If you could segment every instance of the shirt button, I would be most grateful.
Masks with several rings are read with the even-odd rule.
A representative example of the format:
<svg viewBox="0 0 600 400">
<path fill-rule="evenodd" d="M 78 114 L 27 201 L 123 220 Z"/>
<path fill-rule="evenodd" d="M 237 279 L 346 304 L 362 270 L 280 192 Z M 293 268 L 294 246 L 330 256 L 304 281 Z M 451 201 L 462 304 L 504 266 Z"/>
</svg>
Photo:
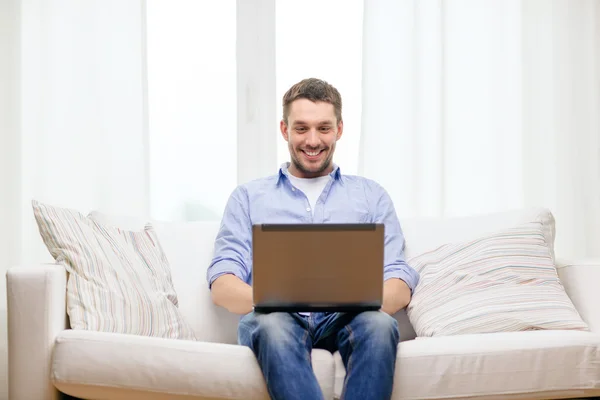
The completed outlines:
<svg viewBox="0 0 600 400">
<path fill-rule="evenodd" d="M 292 189 L 292 191 L 295 191 L 296 190 L 293 186 Z"/>
<path fill-rule="evenodd" d="M 306 211 L 309 212 L 311 211 L 311 208 L 308 207 L 307 209 L 306 207 Z"/>
</svg>

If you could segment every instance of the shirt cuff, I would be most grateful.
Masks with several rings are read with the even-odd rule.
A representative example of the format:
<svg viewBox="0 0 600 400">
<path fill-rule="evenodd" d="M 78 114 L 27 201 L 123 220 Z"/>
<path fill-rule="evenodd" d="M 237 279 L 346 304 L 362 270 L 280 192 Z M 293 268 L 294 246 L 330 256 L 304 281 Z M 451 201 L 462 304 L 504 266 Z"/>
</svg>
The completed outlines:
<svg viewBox="0 0 600 400">
<path fill-rule="evenodd" d="M 392 270 L 384 272 L 384 281 L 393 278 L 397 278 L 402 280 L 406 283 L 410 290 L 412 295 L 418 283 L 419 279 L 419 275 L 416 271 L 409 267 L 403 266 L 394 266 Z M 405 270 L 409 268 L 409 271 Z"/>
<path fill-rule="evenodd" d="M 207 278 L 210 289 L 215 280 L 221 276 L 227 274 L 232 274 L 240 279 L 244 282 L 246 282 L 245 276 L 245 272 L 241 266 L 235 262 L 227 261 L 220 261 L 210 266 L 207 272 Z"/>
</svg>

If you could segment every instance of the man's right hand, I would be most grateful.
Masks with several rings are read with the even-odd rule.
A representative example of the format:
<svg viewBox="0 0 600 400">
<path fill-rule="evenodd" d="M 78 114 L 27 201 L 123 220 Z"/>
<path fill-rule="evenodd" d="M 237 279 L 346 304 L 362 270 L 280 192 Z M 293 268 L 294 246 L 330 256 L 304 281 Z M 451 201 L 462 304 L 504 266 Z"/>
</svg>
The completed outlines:
<svg viewBox="0 0 600 400">
<path fill-rule="evenodd" d="M 220 275 L 212 284 L 211 289 L 211 295 L 213 302 L 217 305 L 225 308 L 232 313 L 243 315 L 250 313 L 253 309 L 253 298 L 251 286 L 247 284 L 233 274 Z"/>
</svg>

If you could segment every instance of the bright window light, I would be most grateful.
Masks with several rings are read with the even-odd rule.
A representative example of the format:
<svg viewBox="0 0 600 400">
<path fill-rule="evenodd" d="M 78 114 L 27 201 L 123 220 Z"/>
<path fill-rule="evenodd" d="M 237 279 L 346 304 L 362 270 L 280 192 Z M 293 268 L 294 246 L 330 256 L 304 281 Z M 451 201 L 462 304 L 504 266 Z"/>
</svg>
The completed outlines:
<svg viewBox="0 0 600 400">
<path fill-rule="evenodd" d="M 345 174 L 356 174 L 358 169 L 358 150 L 361 127 L 362 35 L 363 1 L 353 0 L 276 0 L 276 64 L 277 120 L 275 124 L 279 138 L 277 158 L 279 164 L 289 160 L 289 153 L 286 142 L 279 133 L 279 124 L 282 114 L 281 99 L 288 88 L 304 78 L 315 77 L 326 80 L 340 91 L 343 103 L 342 115 L 344 120 L 344 133 L 337 145 L 334 160 Z"/>
<path fill-rule="evenodd" d="M 147 0 L 147 55 L 148 79 L 151 217 L 162 220 L 219 220 L 227 199 L 237 182 L 237 163 L 236 42 L 236 0 L 207 1 L 187 0 Z"/>
</svg>

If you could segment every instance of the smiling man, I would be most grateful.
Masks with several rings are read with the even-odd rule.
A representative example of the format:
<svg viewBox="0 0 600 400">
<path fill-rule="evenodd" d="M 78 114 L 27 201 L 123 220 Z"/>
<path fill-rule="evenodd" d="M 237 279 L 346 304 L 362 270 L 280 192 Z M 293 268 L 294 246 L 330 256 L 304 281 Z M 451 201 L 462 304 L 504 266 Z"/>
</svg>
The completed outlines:
<svg viewBox="0 0 600 400">
<path fill-rule="evenodd" d="M 306 79 L 291 87 L 283 96 L 283 117 L 279 128 L 289 147 L 290 161 L 281 166 L 276 175 L 256 180 L 236 188 L 228 201 L 215 245 L 215 253 L 207 275 L 214 303 L 243 316 L 238 327 L 238 343 L 249 347 L 255 353 L 272 399 L 323 399 L 322 393 L 312 369 L 310 356 L 312 348 L 322 348 L 334 352 L 339 350 L 347 372 L 342 399 L 387 399 L 391 397 L 399 333 L 396 321 L 391 315 L 408 305 L 419 276 L 404 260 L 404 237 L 391 200 L 386 191 L 374 181 L 356 176 L 344 175 L 333 162 L 336 145 L 343 133 L 342 102 L 338 89 L 319 79 Z M 264 314 L 253 312 L 252 287 L 252 225 L 267 223 L 366 223 L 385 224 L 384 288 L 382 310 L 357 313 L 272 313 Z"/>
</svg>

